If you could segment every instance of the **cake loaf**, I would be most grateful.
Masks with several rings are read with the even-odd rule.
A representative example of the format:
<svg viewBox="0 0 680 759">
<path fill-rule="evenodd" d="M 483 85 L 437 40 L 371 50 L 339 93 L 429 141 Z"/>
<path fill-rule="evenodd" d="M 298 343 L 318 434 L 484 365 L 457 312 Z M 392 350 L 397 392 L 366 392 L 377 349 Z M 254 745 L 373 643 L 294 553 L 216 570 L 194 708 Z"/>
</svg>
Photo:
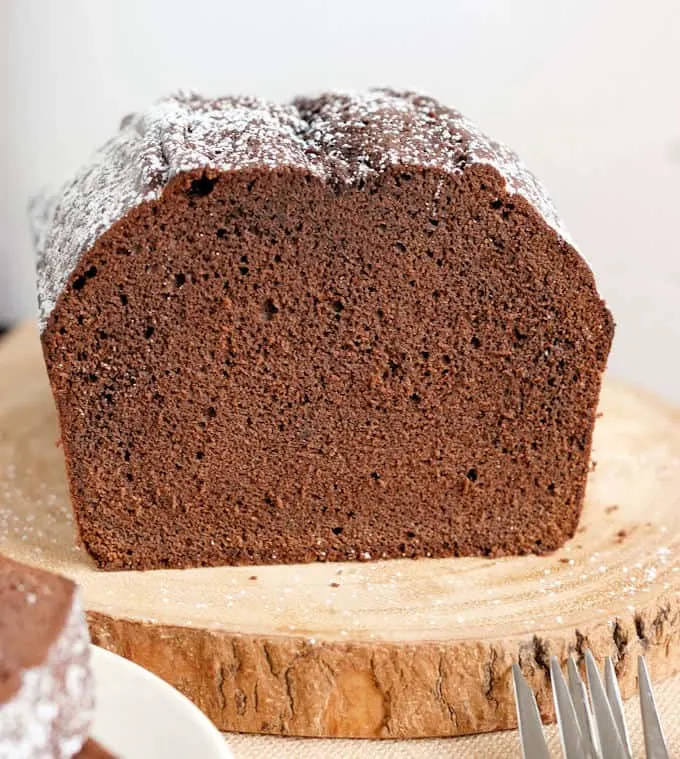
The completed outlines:
<svg viewBox="0 0 680 759">
<path fill-rule="evenodd" d="M 0 556 L 0 759 L 71 759 L 83 746 L 87 738 L 93 714 L 94 689 L 89 667 L 89 637 L 79 594 L 74 584 L 67 579 L 22 565 Z"/>
<path fill-rule="evenodd" d="M 80 539 L 100 567 L 111 569 L 467 555 L 493 556 L 553 551 L 574 534 L 582 506 L 601 379 L 613 335 L 613 323 L 586 262 L 572 244 L 543 188 L 511 151 L 486 137 L 458 112 L 417 94 L 379 90 L 356 95 L 333 94 L 277 105 L 246 97 L 175 96 L 123 121 L 120 130 L 36 216 L 40 326 L 45 359 L 59 415 L 67 471 Z"/>
</svg>

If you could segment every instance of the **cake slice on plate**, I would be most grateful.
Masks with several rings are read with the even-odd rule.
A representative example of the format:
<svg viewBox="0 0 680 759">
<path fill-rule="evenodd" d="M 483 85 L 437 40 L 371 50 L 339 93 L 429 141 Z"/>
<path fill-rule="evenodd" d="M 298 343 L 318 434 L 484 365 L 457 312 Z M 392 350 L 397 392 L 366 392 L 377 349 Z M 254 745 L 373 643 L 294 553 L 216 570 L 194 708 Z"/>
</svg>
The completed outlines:
<svg viewBox="0 0 680 759">
<path fill-rule="evenodd" d="M 108 757 L 106 753 L 96 754 L 97 747 L 86 744 L 93 718 L 94 686 L 89 660 L 89 636 L 79 591 L 75 584 L 66 578 L 24 565 L 0 556 L 0 759 L 70 759 L 77 754 L 84 757 Z"/>
</svg>

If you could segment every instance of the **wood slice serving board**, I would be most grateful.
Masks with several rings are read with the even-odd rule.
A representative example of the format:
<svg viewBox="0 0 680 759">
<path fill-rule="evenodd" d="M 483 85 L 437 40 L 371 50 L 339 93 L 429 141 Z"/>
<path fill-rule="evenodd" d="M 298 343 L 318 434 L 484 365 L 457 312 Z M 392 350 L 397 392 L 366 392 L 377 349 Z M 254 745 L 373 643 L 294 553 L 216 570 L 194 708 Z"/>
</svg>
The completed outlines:
<svg viewBox="0 0 680 759">
<path fill-rule="evenodd" d="M 510 665 L 518 661 L 537 693 L 542 714 L 551 717 L 548 665 L 550 655 L 580 657 L 587 646 L 599 657 L 614 656 L 624 697 L 635 691 L 636 654 L 645 653 L 655 680 L 680 671 L 680 414 L 646 395 L 616 382 L 605 382 L 594 450 L 597 466 L 589 481 L 586 509 L 577 536 L 551 556 L 501 559 L 456 559 L 136 572 L 97 572 L 85 552 L 76 547 L 54 409 L 34 327 L 25 327 L 0 342 L 0 551 L 26 562 L 68 574 L 82 585 L 93 641 L 154 671 L 193 699 L 223 730 L 301 735 L 395 737 L 452 735 L 507 728 L 515 724 Z"/>
</svg>

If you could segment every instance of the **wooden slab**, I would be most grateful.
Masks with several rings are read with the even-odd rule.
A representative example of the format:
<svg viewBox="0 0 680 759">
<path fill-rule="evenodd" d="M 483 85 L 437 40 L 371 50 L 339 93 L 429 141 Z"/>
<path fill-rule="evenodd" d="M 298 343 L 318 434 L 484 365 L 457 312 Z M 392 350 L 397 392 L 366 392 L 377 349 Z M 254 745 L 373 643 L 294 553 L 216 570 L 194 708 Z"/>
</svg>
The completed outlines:
<svg viewBox="0 0 680 759">
<path fill-rule="evenodd" d="M 680 414 L 655 399 L 611 380 L 605 384 L 595 444 L 596 469 L 589 482 L 587 505 L 579 533 L 564 549 L 548 557 L 431 560 L 138 572 L 99 573 L 83 551 L 75 547 L 55 414 L 34 329 L 26 326 L 0 343 L 0 550 L 15 558 L 67 574 L 82 584 L 94 641 L 156 672 L 194 700 L 222 729 L 302 735 L 402 737 L 452 735 L 512 727 L 515 723 L 510 667 L 517 660 L 536 691 L 544 717 L 552 715 L 547 662 L 552 653 L 563 659 L 591 647 L 597 657 L 614 656 L 624 696 L 634 692 L 636 655 L 645 652 L 655 679 L 680 671 Z"/>
</svg>

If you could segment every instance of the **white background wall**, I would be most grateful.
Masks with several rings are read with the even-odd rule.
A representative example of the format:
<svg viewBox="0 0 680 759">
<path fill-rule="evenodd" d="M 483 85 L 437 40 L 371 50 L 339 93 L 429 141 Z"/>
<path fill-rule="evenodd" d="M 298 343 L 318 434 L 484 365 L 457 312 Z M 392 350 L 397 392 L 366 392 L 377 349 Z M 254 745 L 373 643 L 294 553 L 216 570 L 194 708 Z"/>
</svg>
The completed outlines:
<svg viewBox="0 0 680 759">
<path fill-rule="evenodd" d="M 339 2 L 292 0 L 0 0 L 0 321 L 33 314 L 32 261 L 24 211 L 28 195 L 41 186 L 62 180 L 116 127 L 121 116 L 176 88 L 195 88 L 209 93 L 252 92 L 273 98 L 287 98 L 297 92 L 386 84 L 423 90 L 468 113 L 488 131 L 515 147 L 550 188 L 571 230 L 593 266 L 618 324 L 611 370 L 680 401 L 680 2 L 676 0 L 481 0 L 343 0 Z"/>
</svg>

